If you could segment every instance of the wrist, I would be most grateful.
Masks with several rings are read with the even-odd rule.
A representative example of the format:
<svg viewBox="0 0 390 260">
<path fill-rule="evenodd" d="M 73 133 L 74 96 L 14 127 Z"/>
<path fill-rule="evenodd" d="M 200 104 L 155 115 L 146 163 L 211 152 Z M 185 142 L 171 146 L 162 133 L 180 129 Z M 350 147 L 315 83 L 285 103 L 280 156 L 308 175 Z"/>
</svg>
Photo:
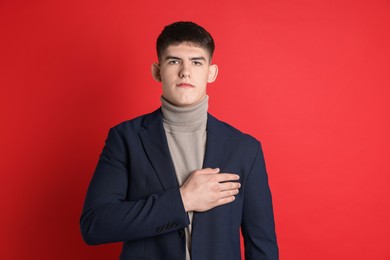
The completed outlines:
<svg viewBox="0 0 390 260">
<path fill-rule="evenodd" d="M 185 211 L 185 212 L 189 212 L 190 210 L 190 206 L 188 200 L 186 196 L 186 193 L 183 187 L 182 187 L 178 190 L 180 190 L 180 193 L 183 204 Z"/>
</svg>

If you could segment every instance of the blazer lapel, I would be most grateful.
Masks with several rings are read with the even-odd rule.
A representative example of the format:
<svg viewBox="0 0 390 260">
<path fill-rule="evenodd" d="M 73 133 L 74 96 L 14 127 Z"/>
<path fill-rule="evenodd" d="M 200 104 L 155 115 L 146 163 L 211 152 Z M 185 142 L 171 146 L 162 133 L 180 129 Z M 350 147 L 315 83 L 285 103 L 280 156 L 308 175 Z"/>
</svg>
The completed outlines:
<svg viewBox="0 0 390 260">
<path fill-rule="evenodd" d="M 204 160 L 202 168 L 221 168 L 227 149 L 225 149 L 225 143 L 228 138 L 226 131 L 222 123 L 208 113 L 207 132 L 206 148 Z"/>
<path fill-rule="evenodd" d="M 164 189 L 174 188 L 178 186 L 178 184 L 172 160 L 171 158 L 162 120 L 162 114 L 160 108 L 147 117 L 143 123 L 144 128 L 139 133 L 142 142 L 146 153 Z"/>
</svg>

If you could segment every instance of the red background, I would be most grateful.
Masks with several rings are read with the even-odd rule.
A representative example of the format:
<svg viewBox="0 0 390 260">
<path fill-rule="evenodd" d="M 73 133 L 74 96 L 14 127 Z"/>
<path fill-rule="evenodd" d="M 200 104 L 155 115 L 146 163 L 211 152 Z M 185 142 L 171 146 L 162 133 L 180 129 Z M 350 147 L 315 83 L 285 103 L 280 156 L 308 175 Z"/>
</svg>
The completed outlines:
<svg viewBox="0 0 390 260">
<path fill-rule="evenodd" d="M 209 86 L 210 112 L 262 141 L 272 190 L 281 259 L 290 260 L 369 259 L 390 260 L 390 177 L 389 173 L 390 121 L 390 2 L 385 0 L 339 1 L 270 1 L 147 1 L 0 1 L 0 43 L 1 129 L 0 138 L 1 204 L 0 259 L 117 259 L 120 244 L 91 247 L 84 244 L 79 231 L 79 218 L 86 190 L 109 128 L 122 121 L 153 110 L 159 106 L 160 86 L 151 77 L 150 66 L 156 59 L 154 41 L 165 24 L 178 20 L 192 20 L 206 27 L 214 36 L 217 47 L 214 62 L 219 65 L 220 72 L 217 81 Z"/>
</svg>

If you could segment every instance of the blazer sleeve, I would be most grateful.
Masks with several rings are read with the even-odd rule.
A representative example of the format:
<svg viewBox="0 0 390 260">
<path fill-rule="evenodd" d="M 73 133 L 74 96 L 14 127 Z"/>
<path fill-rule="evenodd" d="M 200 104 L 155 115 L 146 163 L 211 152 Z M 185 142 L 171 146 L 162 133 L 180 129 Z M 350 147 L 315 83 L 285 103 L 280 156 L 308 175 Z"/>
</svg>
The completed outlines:
<svg viewBox="0 0 390 260">
<path fill-rule="evenodd" d="M 253 259 L 260 260 L 278 260 L 278 249 L 276 237 L 271 194 L 268 181 L 263 154 L 260 143 L 258 143 L 258 148 L 256 156 L 248 176 L 245 182 L 244 200 L 243 211 L 242 225 L 241 227 L 244 240 L 245 250 L 245 256 L 247 260 Z"/>
<path fill-rule="evenodd" d="M 127 159 L 128 152 L 124 141 L 113 127 L 109 133 L 104 147 L 95 171 L 89 186 L 80 222 L 81 233 L 85 242 L 91 245 L 112 242 L 121 242 L 146 238 L 155 236 L 181 229 L 185 227 L 189 224 L 189 220 L 184 208 L 179 189 L 179 187 L 168 189 L 158 193 L 152 194 L 145 198 L 133 201 L 127 201 L 128 185 L 128 175 L 130 174 Z"/>
</svg>

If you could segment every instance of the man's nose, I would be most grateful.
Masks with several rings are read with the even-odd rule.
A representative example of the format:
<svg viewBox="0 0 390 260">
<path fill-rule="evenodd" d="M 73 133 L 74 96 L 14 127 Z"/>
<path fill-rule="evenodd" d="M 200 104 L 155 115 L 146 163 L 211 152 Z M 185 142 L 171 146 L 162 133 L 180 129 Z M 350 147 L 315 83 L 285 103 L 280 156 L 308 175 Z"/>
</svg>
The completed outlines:
<svg viewBox="0 0 390 260">
<path fill-rule="evenodd" d="M 191 75 L 190 69 L 188 64 L 184 63 L 183 63 L 180 69 L 179 73 L 179 77 L 181 78 L 190 77 Z"/>
</svg>

